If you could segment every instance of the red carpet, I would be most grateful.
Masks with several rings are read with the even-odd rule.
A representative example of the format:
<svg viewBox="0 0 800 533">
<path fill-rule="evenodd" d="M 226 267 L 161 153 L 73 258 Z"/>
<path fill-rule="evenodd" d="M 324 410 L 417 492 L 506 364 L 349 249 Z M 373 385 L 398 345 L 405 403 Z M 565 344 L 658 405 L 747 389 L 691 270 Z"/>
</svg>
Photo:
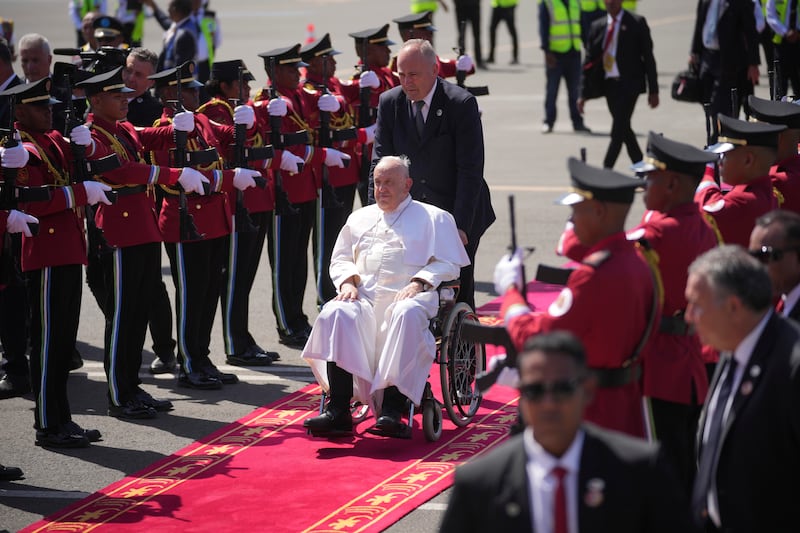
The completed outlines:
<svg viewBox="0 0 800 533">
<path fill-rule="evenodd" d="M 22 531 L 112 531 L 116 532 L 205 531 L 335 532 L 379 531 L 450 486 L 454 467 L 502 441 L 516 416 L 516 393 L 504 387 L 495 387 L 484 401 L 472 425 L 456 429 L 444 412 L 444 429 L 439 442 L 427 443 L 420 427 L 421 415 L 416 415 L 412 440 L 389 439 L 364 432 L 375 422 L 371 416 L 358 426 L 356 436 L 348 441 L 331 441 L 308 437 L 302 427 L 303 419 L 316 415 L 319 399 L 319 386 L 310 385 L 233 423 L 219 431 L 49 517 L 31 525 Z M 433 374 L 430 381 L 439 399 L 438 373 Z"/>
</svg>

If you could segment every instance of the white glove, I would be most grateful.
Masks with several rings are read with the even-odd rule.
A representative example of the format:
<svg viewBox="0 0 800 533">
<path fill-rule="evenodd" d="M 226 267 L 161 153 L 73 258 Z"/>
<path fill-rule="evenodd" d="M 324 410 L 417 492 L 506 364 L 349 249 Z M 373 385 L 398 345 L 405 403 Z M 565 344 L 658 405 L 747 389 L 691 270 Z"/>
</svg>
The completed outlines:
<svg viewBox="0 0 800 533">
<path fill-rule="evenodd" d="M 233 118 L 235 124 L 245 124 L 248 130 L 252 128 L 255 122 L 255 115 L 252 107 L 245 105 L 238 105 L 234 110 Z"/>
<path fill-rule="evenodd" d="M 29 158 L 29 153 L 21 143 L 12 148 L 4 148 L 0 156 L 1 164 L 3 168 L 22 168 L 26 166 Z"/>
<path fill-rule="evenodd" d="M 368 144 L 373 143 L 375 136 L 375 132 L 377 125 L 377 123 L 370 126 L 363 128 L 366 136 L 366 143 L 364 144 Z"/>
<path fill-rule="evenodd" d="M 304 162 L 304 159 L 295 155 L 287 150 L 283 150 L 281 158 L 280 169 L 287 172 L 291 174 L 296 174 L 298 171 L 298 165 Z"/>
<path fill-rule="evenodd" d="M 10 233 L 22 233 L 27 237 L 32 237 L 32 234 L 28 226 L 28 223 L 39 223 L 38 219 L 32 216 L 17 210 L 10 210 L 7 218 L 6 231 Z"/>
<path fill-rule="evenodd" d="M 92 143 L 91 132 L 89 128 L 85 125 L 79 125 L 71 130 L 70 135 L 70 139 L 71 143 L 76 145 L 83 146 L 90 146 Z"/>
<path fill-rule="evenodd" d="M 185 111 L 175 114 L 173 118 L 173 128 L 178 131 L 189 132 L 193 131 L 195 126 L 194 115 L 191 111 Z"/>
<path fill-rule="evenodd" d="M 377 76 L 374 71 L 368 70 L 361 73 L 359 80 L 360 87 L 376 88 L 380 88 L 380 82 Z"/>
<path fill-rule="evenodd" d="M 345 167 L 344 161 L 350 159 L 350 156 L 344 153 L 334 149 L 330 148 L 325 148 L 325 166 L 335 166 L 341 168 Z"/>
<path fill-rule="evenodd" d="M 318 100 L 318 110 L 325 112 L 335 112 L 339 110 L 341 106 L 339 100 L 332 94 L 322 94 Z"/>
<path fill-rule="evenodd" d="M 105 192 L 112 190 L 110 186 L 99 182 L 91 181 L 87 181 L 83 183 L 87 197 L 87 203 L 90 205 L 94 205 L 98 203 L 102 203 L 108 205 L 112 204 L 105 195 Z"/>
<path fill-rule="evenodd" d="M 208 179 L 198 171 L 189 167 L 184 167 L 178 180 L 178 181 L 186 193 L 196 193 L 200 195 L 204 195 L 205 191 L 203 187 L 203 182 L 208 183 Z"/>
<path fill-rule="evenodd" d="M 521 289 L 522 284 L 522 248 L 517 248 L 513 255 L 506 254 L 500 260 L 495 267 L 493 278 L 495 289 L 498 294 L 503 295 L 513 285 Z"/>
<path fill-rule="evenodd" d="M 474 67 L 474 63 L 472 59 L 469 55 L 464 54 L 458 57 L 456 63 L 456 69 L 459 71 L 471 71 Z"/>
<path fill-rule="evenodd" d="M 260 172 L 245 168 L 238 167 L 235 168 L 233 182 L 235 188 L 241 191 L 256 186 L 254 178 L 261 176 Z"/>
<path fill-rule="evenodd" d="M 281 98 L 274 98 L 269 101 L 267 108 L 270 116 L 279 116 L 283 117 L 287 114 L 288 110 L 286 102 Z"/>
</svg>

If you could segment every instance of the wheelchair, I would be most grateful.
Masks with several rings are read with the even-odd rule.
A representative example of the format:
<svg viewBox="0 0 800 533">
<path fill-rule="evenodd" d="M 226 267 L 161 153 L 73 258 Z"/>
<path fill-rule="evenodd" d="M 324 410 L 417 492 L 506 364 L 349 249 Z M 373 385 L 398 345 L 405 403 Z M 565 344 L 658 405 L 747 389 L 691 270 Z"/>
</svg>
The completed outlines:
<svg viewBox="0 0 800 533">
<path fill-rule="evenodd" d="M 428 442 L 435 442 L 441 437 L 443 424 L 443 408 L 456 427 L 463 427 L 469 424 L 477 412 L 482 400 L 482 396 L 476 384 L 475 377 L 483 373 L 485 366 L 485 356 L 483 343 L 466 340 L 461 333 L 465 323 L 478 323 L 478 316 L 469 305 L 463 302 L 455 302 L 461 281 L 444 282 L 436 289 L 439 297 L 438 314 L 430 320 L 429 327 L 436 341 L 436 351 L 433 364 L 438 365 L 442 392 L 442 401 L 437 400 L 432 391 L 430 381 L 426 383 L 420 404 L 415 406 L 409 399 L 407 423 L 402 434 L 394 436 L 410 439 L 415 411 L 422 411 L 422 431 Z M 351 413 L 355 425 L 368 417 L 369 406 L 359 402 L 352 402 Z M 323 390 L 319 411 L 324 412 L 328 394 Z M 382 435 L 384 434 L 371 428 L 367 432 Z"/>
</svg>

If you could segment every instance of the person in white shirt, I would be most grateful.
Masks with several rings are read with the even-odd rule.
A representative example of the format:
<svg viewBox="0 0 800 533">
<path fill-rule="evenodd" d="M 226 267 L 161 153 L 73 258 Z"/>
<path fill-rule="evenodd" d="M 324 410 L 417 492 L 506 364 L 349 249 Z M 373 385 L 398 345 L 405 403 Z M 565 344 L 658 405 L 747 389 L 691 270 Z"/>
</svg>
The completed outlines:
<svg viewBox="0 0 800 533">
<path fill-rule="evenodd" d="M 690 530 L 685 496 L 673 473 L 666 468 L 656 445 L 584 422 L 584 409 L 591 402 L 598 380 L 587 369 L 585 350 L 579 339 L 567 331 L 554 331 L 528 338 L 517 361 L 520 383 L 520 410 L 527 429 L 487 453 L 456 469 L 454 487 L 439 531 L 446 533 L 463 533 L 487 531 L 553 533 L 613 532 L 684 532 Z"/>
<path fill-rule="evenodd" d="M 412 200 L 410 193 L 409 161 L 406 157 L 386 156 L 374 168 L 375 203 L 352 213 L 338 236 L 332 253 L 330 275 L 338 293 L 320 312 L 301 356 L 311 365 L 318 382 L 330 393 L 330 401 L 322 414 L 306 421 L 304 425 L 315 436 L 337 436 L 351 434 L 353 425 L 349 408 L 351 397 L 380 410 L 375 430 L 390 436 L 400 436 L 405 426 L 400 418 L 408 399 L 419 404 L 435 353 L 435 340 L 429 328 L 429 322 L 438 312 L 438 294 L 434 289 L 443 282 L 457 279 L 460 268 L 467 265 L 469 261 L 452 216 L 444 210 Z"/>
</svg>

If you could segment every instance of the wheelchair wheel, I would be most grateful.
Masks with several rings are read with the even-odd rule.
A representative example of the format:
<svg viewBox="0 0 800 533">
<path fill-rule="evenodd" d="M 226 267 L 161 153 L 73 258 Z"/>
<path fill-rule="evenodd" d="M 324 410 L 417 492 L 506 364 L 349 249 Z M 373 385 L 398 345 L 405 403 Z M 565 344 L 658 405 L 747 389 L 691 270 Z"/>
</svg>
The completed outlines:
<svg viewBox="0 0 800 533">
<path fill-rule="evenodd" d="M 351 416 L 354 424 L 357 424 L 364 420 L 367 416 L 369 411 L 369 406 L 358 401 L 354 401 L 350 403 Z"/>
<path fill-rule="evenodd" d="M 440 357 L 440 376 L 444 405 L 451 420 L 459 427 L 467 425 L 477 412 L 482 399 L 475 382 L 475 376 L 484 371 L 485 359 L 483 344 L 463 340 L 460 333 L 462 324 L 467 321 L 478 322 L 478 317 L 467 303 L 459 302 L 451 310 L 444 323 Z"/>
<path fill-rule="evenodd" d="M 441 407 L 435 399 L 422 401 L 422 425 L 425 438 L 429 442 L 435 442 L 441 437 L 442 429 L 442 416 Z"/>
</svg>

